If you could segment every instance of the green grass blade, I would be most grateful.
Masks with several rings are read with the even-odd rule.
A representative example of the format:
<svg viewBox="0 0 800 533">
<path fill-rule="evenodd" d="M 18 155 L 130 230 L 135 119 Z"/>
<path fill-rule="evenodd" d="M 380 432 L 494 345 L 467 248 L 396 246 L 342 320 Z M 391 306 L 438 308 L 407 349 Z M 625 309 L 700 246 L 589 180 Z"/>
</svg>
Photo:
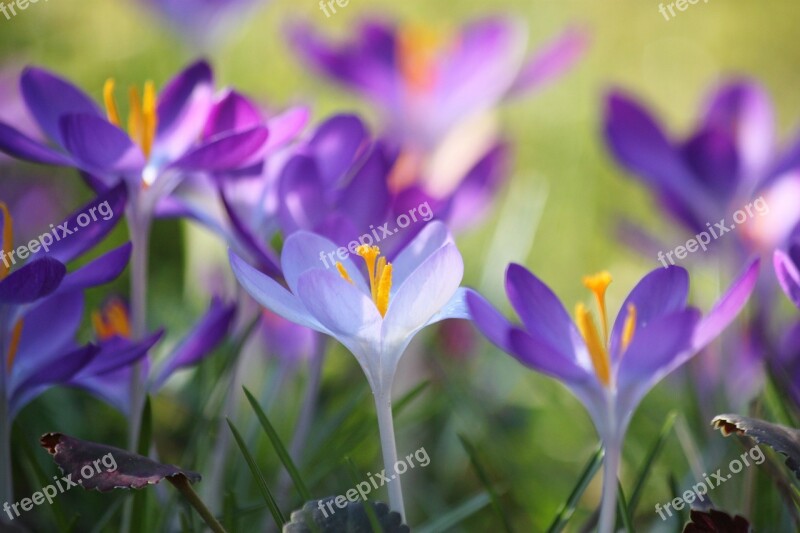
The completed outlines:
<svg viewBox="0 0 800 533">
<path fill-rule="evenodd" d="M 278 506 L 276 501 L 272 494 L 262 473 L 258 467 L 254 459 L 246 447 L 243 439 L 239 432 L 231 421 L 226 418 L 228 424 L 240 450 L 245 459 L 258 486 L 263 498 L 273 517 L 273 519 L 278 528 L 282 528 L 286 521 Z"/>
<path fill-rule="evenodd" d="M 628 505 L 629 517 L 631 521 L 634 519 L 636 510 L 644 489 L 645 484 L 654 464 L 664 447 L 667 438 L 673 427 L 678 414 L 677 411 L 672 411 L 667 417 L 659 433 L 658 438 L 649 452 L 642 468 L 638 476 Z"/>
<path fill-rule="evenodd" d="M 276 431 L 256 399 L 246 387 L 243 387 L 244 392 L 265 432 L 269 438 L 279 458 L 286 469 L 303 501 L 306 502 L 313 499 L 298 470 L 295 464 Z"/>
<path fill-rule="evenodd" d="M 481 492 L 458 506 L 447 513 L 420 527 L 415 529 L 415 533 L 438 533 L 449 530 L 479 511 L 491 503 L 491 498 L 487 492 Z"/>
<path fill-rule="evenodd" d="M 140 490 L 142 491 L 133 491 L 133 497 L 130 528 L 131 532 L 136 533 L 148 531 L 148 526 L 147 522 L 148 514 L 148 503 L 150 496 L 150 491 Z M 146 395 L 141 418 L 139 439 L 137 443 L 137 453 L 145 457 L 149 456 L 152 433 L 152 414 L 151 397 Z"/>
<path fill-rule="evenodd" d="M 430 380 L 426 380 L 415 387 L 408 392 L 397 402 L 393 405 L 393 414 L 396 416 L 401 412 L 430 385 Z"/>
<path fill-rule="evenodd" d="M 627 533 L 634 533 L 631 523 L 627 502 L 621 483 L 618 479 L 618 488 L 617 509 L 618 507 L 617 521 L 622 523 L 623 527 Z"/>
<path fill-rule="evenodd" d="M 462 435 L 458 435 L 459 440 L 467 453 L 474 468 L 480 480 L 490 497 L 492 506 L 499 517 L 504 529 L 507 533 L 513 533 L 513 530 L 506 514 L 503 510 L 496 492 L 493 487 L 488 475 L 478 459 L 477 452 L 470 442 L 465 439 Z"/>
<path fill-rule="evenodd" d="M 560 508 L 552 524 L 548 529 L 548 533 L 557 533 L 562 531 L 573 514 L 583 493 L 601 466 L 604 453 L 602 447 L 598 447 L 586 465 L 576 485 L 566 501 Z"/>
</svg>

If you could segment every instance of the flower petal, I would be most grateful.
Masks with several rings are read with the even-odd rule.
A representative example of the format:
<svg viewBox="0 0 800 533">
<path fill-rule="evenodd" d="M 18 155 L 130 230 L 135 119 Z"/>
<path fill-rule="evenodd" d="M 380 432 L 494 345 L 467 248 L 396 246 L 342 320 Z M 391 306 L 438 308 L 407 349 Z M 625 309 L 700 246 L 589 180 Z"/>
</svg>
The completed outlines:
<svg viewBox="0 0 800 533">
<path fill-rule="evenodd" d="M 229 250 L 229 258 L 233 272 L 241 285 L 258 303 L 290 321 L 330 335 L 330 332 L 313 317 L 298 298 L 268 276 L 255 269 L 233 252 Z"/>
<path fill-rule="evenodd" d="M 383 325 L 383 333 L 384 345 L 387 347 L 404 345 L 420 329 L 428 324 L 432 318 L 444 308 L 455 294 L 462 280 L 464 267 L 462 257 L 454 244 L 447 244 L 435 252 L 405 279 L 391 298 Z"/>
<path fill-rule="evenodd" d="M 66 267 L 60 262 L 47 256 L 30 262 L 13 272 L 0 282 L 0 304 L 23 304 L 33 302 L 54 292 L 60 285 L 66 273 Z"/>
<path fill-rule="evenodd" d="M 68 157 L 57 151 L 31 138 L 7 124 L 0 122 L 0 151 L 16 158 L 37 163 L 68 166 L 73 163 Z"/>
<path fill-rule="evenodd" d="M 169 356 L 152 382 L 150 388 L 151 392 L 155 392 L 178 370 L 196 365 L 212 352 L 225 338 L 228 333 L 236 313 L 236 305 L 225 305 L 220 299 L 214 298 L 207 312 L 183 339 L 180 344 Z"/>
<path fill-rule="evenodd" d="M 127 134 L 101 117 L 85 114 L 72 114 L 63 116 L 60 121 L 61 132 L 65 149 L 71 154 L 80 168 L 89 172 L 102 175 L 110 173 L 127 172 L 136 174 L 140 173 L 145 164 L 144 156 L 138 146 L 133 143 Z"/>
<path fill-rule="evenodd" d="M 201 60 L 191 65 L 166 84 L 159 94 L 157 106 L 158 125 L 157 138 L 159 143 L 180 144 L 186 146 L 197 139 L 207 115 L 207 110 L 210 106 L 213 88 L 213 74 L 211 68 L 207 62 Z"/>
<path fill-rule="evenodd" d="M 129 261 L 132 247 L 131 243 L 127 243 L 98 258 L 77 270 L 66 275 L 57 290 L 60 294 L 68 291 L 80 290 L 105 284 L 119 277 L 126 267 Z"/>
<path fill-rule="evenodd" d="M 313 269 L 327 270 L 339 275 L 335 267 L 335 262 L 341 262 L 350 277 L 364 294 L 369 294 L 369 288 L 355 263 L 348 254 L 343 260 L 335 253 L 339 247 L 331 241 L 316 234 L 304 231 L 299 231 L 290 235 L 286 240 L 283 247 L 281 257 L 281 267 L 285 279 L 290 289 L 294 294 L 298 294 L 298 283 L 301 276 L 306 272 Z M 330 253 L 334 253 L 332 260 L 330 257 Z"/>
<path fill-rule="evenodd" d="M 172 164 L 171 167 L 187 171 L 200 171 L 217 172 L 233 170 L 252 164 L 263 150 L 268 137 L 268 131 L 266 127 L 258 126 L 244 131 L 223 136 L 202 144 L 190 151 Z"/>
<path fill-rule="evenodd" d="M 476 326 L 487 339 L 495 345 L 507 353 L 513 354 L 510 341 L 510 333 L 513 326 L 501 313 L 480 294 L 473 291 L 467 293 L 466 298 L 471 316 Z"/>
<path fill-rule="evenodd" d="M 797 266 L 785 252 L 781 250 L 775 250 L 773 258 L 774 267 L 777 278 L 784 292 L 791 301 L 798 307 L 800 307 L 800 273 Z"/>
<path fill-rule="evenodd" d="M 263 121 L 260 110 L 247 98 L 236 91 L 227 90 L 211 109 L 202 136 L 205 141 L 219 135 L 251 129 L 263 125 Z"/>
<path fill-rule="evenodd" d="M 543 46 L 525 65 L 515 81 L 510 93 L 515 96 L 530 91 L 534 91 L 564 75 L 576 65 L 584 56 L 589 47 L 589 36 L 585 30 L 577 28 L 569 28 L 560 35 Z"/>
<path fill-rule="evenodd" d="M 689 276 L 685 269 L 675 266 L 653 270 L 644 277 L 640 281 L 628 295 L 616 317 L 610 336 L 610 355 L 615 362 L 620 356 L 621 340 L 630 304 L 636 307 L 636 317 L 635 332 L 643 328 L 650 322 L 662 316 L 669 315 L 686 308 L 689 286 Z"/>
<path fill-rule="evenodd" d="M 517 328 L 512 328 L 509 333 L 509 342 L 510 348 L 509 353 L 526 366 L 550 376 L 554 377 L 567 384 L 574 385 L 585 381 L 590 375 L 587 371 L 562 353 L 540 339 L 535 338 L 526 332 Z"/>
<path fill-rule="evenodd" d="M 760 259 L 755 259 L 746 267 L 744 271 L 731 285 L 725 293 L 717 302 L 709 313 L 705 316 L 696 329 L 693 341 L 693 348 L 697 351 L 701 350 L 724 330 L 740 312 L 746 303 L 755 287 L 758 277 L 760 266 Z"/>
<path fill-rule="evenodd" d="M 69 114 L 86 114 L 100 119 L 102 114 L 99 108 L 85 93 L 69 82 L 43 69 L 32 67 L 27 67 L 21 76 L 20 85 L 25 102 L 31 114 L 35 119 L 44 133 L 53 140 L 64 146 L 60 121 L 62 117 Z"/>
<path fill-rule="evenodd" d="M 395 259 L 391 261 L 393 266 L 393 282 L 395 286 L 399 286 L 426 260 L 435 252 L 446 245 L 455 242 L 447 227 L 442 221 L 434 220 L 424 226 L 424 227 L 414 239 L 400 251 Z"/>
<path fill-rule="evenodd" d="M 323 219 L 327 210 L 324 193 L 325 187 L 316 161 L 312 157 L 297 154 L 290 159 L 281 171 L 278 184 L 279 206 L 278 215 L 282 229 L 287 233 L 291 233 L 300 229 L 313 230 Z"/>
<path fill-rule="evenodd" d="M 330 185 L 341 179 L 356 159 L 360 149 L 367 139 L 367 130 L 363 123 L 357 116 L 341 114 L 330 118 L 318 127 L 309 143 L 310 148 L 316 157 L 316 161 L 319 167 L 321 176 L 325 182 Z"/>
<path fill-rule="evenodd" d="M 518 264 L 513 263 L 508 266 L 506 273 L 506 291 L 510 301 L 526 328 L 537 344 L 548 345 L 556 352 L 561 353 L 563 357 L 574 359 L 578 348 L 583 342 L 572 320 L 560 301 L 550 288 L 524 267 Z"/>
</svg>

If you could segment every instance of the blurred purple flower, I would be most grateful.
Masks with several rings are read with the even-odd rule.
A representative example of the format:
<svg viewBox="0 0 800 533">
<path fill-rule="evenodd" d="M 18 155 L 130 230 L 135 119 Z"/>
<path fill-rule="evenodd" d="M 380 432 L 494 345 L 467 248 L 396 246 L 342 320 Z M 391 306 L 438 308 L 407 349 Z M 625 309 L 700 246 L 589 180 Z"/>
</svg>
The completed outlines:
<svg viewBox="0 0 800 533">
<path fill-rule="evenodd" d="M 263 0 L 139 0 L 143 3 L 164 17 L 167 23 L 188 40 L 190 44 L 204 50 L 209 49 L 223 37 L 235 31 L 246 19 L 247 14 L 259 3 L 267 3 Z"/>
<path fill-rule="evenodd" d="M 774 269 L 779 283 L 787 297 L 800 309 L 800 225 L 798 225 L 787 240 L 784 249 L 776 249 L 773 256 Z"/>
<path fill-rule="evenodd" d="M 782 242 L 800 217 L 796 206 L 800 200 L 800 140 L 781 150 L 775 148 L 773 108 L 768 95 L 756 82 L 744 79 L 725 83 L 713 91 L 696 127 L 686 139 L 672 140 L 648 110 L 633 98 L 616 89 L 607 97 L 605 117 L 605 137 L 612 154 L 620 164 L 636 175 L 654 193 L 666 212 L 693 232 L 705 231 L 708 223 L 716 222 L 761 196 L 768 209 L 739 229 L 737 233 L 751 250 L 770 251 Z"/>
<path fill-rule="evenodd" d="M 576 319 L 574 323 L 558 299 L 546 285 L 521 265 L 511 264 L 507 270 L 506 287 L 508 297 L 523 323 L 522 327 L 514 326 L 483 298 L 474 292 L 466 296 L 473 319 L 489 340 L 527 366 L 562 381 L 587 409 L 605 446 L 605 469 L 602 507 L 599 532 L 608 533 L 613 529 L 616 510 L 617 479 L 621 449 L 629 421 L 642 398 L 665 376 L 683 364 L 710 342 L 733 320 L 745 304 L 755 285 L 758 274 L 758 261 L 754 261 L 706 316 L 686 304 L 689 285 L 688 273 L 679 267 L 655 270 L 643 278 L 628 296 L 610 329 L 605 303 L 605 292 L 612 279 L 607 272 L 584 278 L 584 283 L 594 294 L 600 314 L 600 327 L 596 326 L 591 314 L 581 302 L 576 307 Z"/>
</svg>

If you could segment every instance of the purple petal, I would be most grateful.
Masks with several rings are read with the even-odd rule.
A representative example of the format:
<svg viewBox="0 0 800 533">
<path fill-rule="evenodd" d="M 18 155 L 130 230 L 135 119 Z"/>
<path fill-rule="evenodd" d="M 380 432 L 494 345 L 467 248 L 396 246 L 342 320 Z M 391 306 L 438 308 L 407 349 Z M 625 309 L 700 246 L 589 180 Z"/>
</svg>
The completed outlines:
<svg viewBox="0 0 800 533">
<path fill-rule="evenodd" d="M 134 342 L 128 339 L 116 337 L 103 341 L 99 344 L 99 352 L 93 360 L 79 371 L 72 380 L 72 384 L 80 385 L 82 381 L 114 372 L 127 367 L 146 356 L 148 351 L 163 337 L 163 329 L 138 342 Z"/>
<path fill-rule="evenodd" d="M 760 260 L 756 259 L 749 264 L 741 275 L 734 281 L 726 292 L 718 301 L 697 327 L 693 340 L 693 347 L 695 351 L 701 350 L 724 330 L 740 312 L 746 303 L 755 287 L 758 277 L 760 265 Z"/>
<path fill-rule="evenodd" d="M 519 95 L 526 92 L 536 90 L 566 74 L 570 70 L 583 58 L 589 47 L 589 35 L 585 30 L 576 28 L 569 28 L 556 38 L 549 42 L 528 61 L 517 78 L 511 90 L 512 95 Z"/>
<path fill-rule="evenodd" d="M 19 269 L 13 272 L 0 282 L 0 303 L 7 304 L 21 304 L 33 302 L 50 294 L 59 287 L 66 273 L 66 267 L 60 262 L 47 256 L 28 263 Z"/>
<path fill-rule="evenodd" d="M 235 133 L 214 139 L 193 149 L 171 165 L 175 168 L 187 171 L 200 171 L 217 172 L 233 170 L 252 164 L 254 159 L 262 152 L 268 137 L 268 131 L 266 127 L 258 126 L 245 131 Z"/>
<path fill-rule="evenodd" d="M 211 109 L 204 129 L 202 139 L 207 140 L 221 134 L 242 131 L 264 125 L 260 110 L 247 98 L 235 91 L 229 90 Z"/>
<path fill-rule="evenodd" d="M 510 160 L 509 147 L 503 143 L 498 143 L 481 158 L 464 178 L 453 193 L 449 210 L 447 215 L 448 225 L 456 231 L 479 223 L 485 216 L 499 189 L 507 178 Z"/>
<path fill-rule="evenodd" d="M 735 141 L 731 134 L 721 129 L 708 129 L 698 133 L 687 142 L 683 149 L 686 162 L 708 190 L 722 203 L 727 203 L 736 193 L 739 182 L 739 158 Z"/>
<path fill-rule="evenodd" d="M 513 353 L 510 342 L 510 333 L 513 325 L 493 306 L 481 295 L 475 292 L 469 292 L 466 297 L 468 306 L 473 320 L 476 326 L 488 340 L 507 353 L 511 354 Z"/>
<path fill-rule="evenodd" d="M 278 185 L 279 205 L 279 218 L 282 230 L 287 234 L 302 229 L 312 230 L 323 220 L 326 213 L 325 187 L 316 161 L 310 157 L 303 155 L 295 155 L 285 166 L 281 172 Z"/>
<path fill-rule="evenodd" d="M 562 358 L 573 358 L 576 351 L 575 345 L 580 342 L 580 336 L 569 315 L 555 294 L 545 284 L 529 271 L 520 265 L 513 263 L 508 266 L 506 273 L 506 290 L 509 300 L 519 316 L 525 327 L 538 344 L 549 345 L 554 351 L 562 354 Z"/>
<path fill-rule="evenodd" d="M 309 122 L 310 118 L 310 111 L 307 107 L 297 106 L 289 109 L 278 115 L 269 118 L 267 124 L 270 134 L 266 148 L 269 153 L 283 146 L 298 136 Z"/>
<path fill-rule="evenodd" d="M 95 103 L 82 91 L 67 81 L 45 70 L 33 67 L 27 67 L 23 73 L 20 81 L 23 97 L 30 112 L 47 136 L 60 144 L 64 145 L 60 123 L 61 118 L 66 115 L 79 114 L 85 114 L 101 119 L 102 113 Z"/>
<path fill-rule="evenodd" d="M 17 385 L 11 395 L 10 406 L 12 413 L 16 413 L 23 407 L 50 386 L 67 383 L 70 379 L 94 358 L 99 351 L 99 347 L 90 344 L 68 353 L 64 353 L 58 360 L 57 364 L 51 364 L 31 376 L 25 381 Z"/>
<path fill-rule="evenodd" d="M 127 243 L 105 254 L 79 269 L 65 276 L 63 282 L 58 288 L 59 293 L 76 290 L 80 290 L 105 284 L 119 277 L 126 267 L 129 261 L 132 247 L 131 243 Z"/>
<path fill-rule="evenodd" d="M 372 151 L 366 156 L 366 160 L 361 164 L 353 178 L 340 193 L 340 198 L 338 202 L 338 211 L 346 213 L 356 227 L 365 233 L 370 225 L 378 226 L 387 219 L 390 205 L 390 194 L 386 177 L 390 174 L 391 164 L 378 146 L 374 146 Z"/>
<path fill-rule="evenodd" d="M 313 269 L 325 269 L 338 274 L 335 266 L 336 262 L 341 262 L 350 277 L 363 292 L 369 292 L 368 286 L 355 262 L 351 259 L 349 249 L 343 260 L 337 253 L 339 247 L 329 240 L 316 234 L 304 231 L 299 231 L 290 235 L 286 240 L 283 247 L 281 257 L 281 268 L 288 286 L 294 294 L 298 294 L 298 283 L 301 276 L 306 272 Z M 328 254 L 333 253 L 333 260 Z"/>
<path fill-rule="evenodd" d="M 165 383 L 170 376 L 178 370 L 187 368 L 198 364 L 207 356 L 225 339 L 236 313 L 236 305 L 225 305 L 219 298 L 214 298 L 207 312 L 185 337 L 180 344 L 171 354 L 152 383 L 151 390 L 156 391 Z"/>
<path fill-rule="evenodd" d="M 321 339 L 317 332 L 293 323 L 266 309 L 262 311 L 259 327 L 260 336 L 263 340 L 267 354 L 280 358 L 283 362 L 298 363 L 311 357 L 316 351 Z"/>
<path fill-rule="evenodd" d="M 398 286 L 428 258 L 437 250 L 454 241 L 446 225 L 440 221 L 435 220 L 426 225 L 414 239 L 399 252 L 396 258 L 392 261 L 393 269 L 393 283 Z"/>
<path fill-rule="evenodd" d="M 623 303 L 616 317 L 610 336 L 610 351 L 612 359 L 616 361 L 620 354 L 620 345 L 629 305 L 634 305 L 636 309 L 636 319 L 635 331 L 642 329 L 650 322 L 662 316 L 670 315 L 686 308 L 689 286 L 689 276 L 685 269 L 675 266 L 653 270 L 647 274 L 634 288 Z"/>
<path fill-rule="evenodd" d="M 586 380 L 589 375 L 585 370 L 563 354 L 541 339 L 535 338 L 526 332 L 516 328 L 512 328 L 509 333 L 510 353 L 523 364 L 538 371 L 558 379 L 568 384 L 577 384 Z"/>
<path fill-rule="evenodd" d="M 462 281 L 464 267 L 462 257 L 454 244 L 446 244 L 429 257 L 403 281 L 391 297 L 383 326 L 384 343 L 389 344 L 407 342 L 414 333 L 428 324 L 431 320 L 453 297 Z"/>
<path fill-rule="evenodd" d="M 198 61 L 188 67 L 169 82 L 165 86 L 159 94 L 157 106 L 158 126 L 158 138 L 162 138 L 180 126 L 181 122 L 185 121 L 186 115 L 196 113 L 205 116 L 203 108 L 209 105 L 213 82 L 213 74 L 210 66 L 204 61 Z M 198 103 L 202 104 L 199 109 L 196 107 Z"/>
<path fill-rule="evenodd" d="M 127 134 L 101 117 L 85 114 L 79 115 L 74 114 L 62 116 L 60 123 L 64 146 L 82 169 L 89 172 L 102 174 L 122 172 L 139 173 L 145 164 L 144 156 L 138 146 L 133 143 Z"/>
<path fill-rule="evenodd" d="M 331 185 L 339 181 L 356 159 L 360 150 L 367 139 L 367 131 L 362 121 L 354 115 L 338 115 L 329 119 L 318 127 L 309 143 L 310 148 L 316 157 L 316 161 L 319 166 L 321 176 L 326 184 Z"/>
<path fill-rule="evenodd" d="M 233 252 L 229 250 L 229 257 L 232 269 L 239 282 L 248 294 L 261 305 L 290 321 L 324 333 L 328 333 L 308 311 L 295 296 L 271 278 L 255 269 Z"/>
<path fill-rule="evenodd" d="M 101 194 L 94 199 L 71 214 L 53 230 L 57 235 L 61 235 L 60 226 L 72 231 L 74 235 L 67 235 L 50 245 L 46 251 L 43 247 L 31 257 L 39 257 L 46 255 L 62 262 L 67 263 L 87 252 L 102 240 L 124 217 L 124 211 L 127 198 L 125 183 L 121 183 L 113 188 Z M 89 224 L 79 228 L 78 217 L 84 218 L 90 216 L 94 217 Z M 51 233 L 50 240 L 55 241 Z"/>
<path fill-rule="evenodd" d="M 707 195 L 699 186 L 682 161 L 678 152 L 669 141 L 656 122 L 642 106 L 622 93 L 613 92 L 606 101 L 605 136 L 610 149 L 617 160 L 629 170 L 639 176 L 646 184 L 657 192 L 668 193 L 673 200 L 680 202 L 691 212 L 712 213 L 716 212 Z"/>
<path fill-rule="evenodd" d="M 263 244 L 261 239 L 255 235 L 240 217 L 235 208 L 231 205 L 227 196 L 223 191 L 220 191 L 220 197 L 235 233 L 246 249 L 249 254 L 253 255 L 258 264 L 259 268 L 268 275 L 278 277 L 282 276 L 280 268 L 273 256 L 272 251 Z"/>
<path fill-rule="evenodd" d="M 69 158 L 57 151 L 29 137 L 12 127 L 4 123 L 0 123 L 0 151 L 17 158 L 37 163 L 56 165 L 70 166 L 72 162 Z"/>
<path fill-rule="evenodd" d="M 781 250 L 775 250 L 773 258 L 774 267 L 777 278 L 784 292 L 787 296 L 796 306 L 800 308 L 800 271 L 798 271 L 798 267 L 786 253 Z"/>
</svg>

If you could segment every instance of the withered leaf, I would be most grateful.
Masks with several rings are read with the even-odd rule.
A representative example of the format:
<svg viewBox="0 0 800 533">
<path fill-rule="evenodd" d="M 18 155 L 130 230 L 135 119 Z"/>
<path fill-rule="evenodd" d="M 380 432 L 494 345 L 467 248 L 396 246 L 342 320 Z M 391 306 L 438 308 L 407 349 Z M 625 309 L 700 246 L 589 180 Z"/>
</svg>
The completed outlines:
<svg viewBox="0 0 800 533">
<path fill-rule="evenodd" d="M 800 431 L 784 426 L 753 418 L 732 414 L 723 414 L 715 417 L 712 422 L 715 428 L 720 429 L 725 437 L 733 433 L 750 437 L 758 443 L 766 444 L 787 457 L 786 464 L 800 480 Z"/>
</svg>

